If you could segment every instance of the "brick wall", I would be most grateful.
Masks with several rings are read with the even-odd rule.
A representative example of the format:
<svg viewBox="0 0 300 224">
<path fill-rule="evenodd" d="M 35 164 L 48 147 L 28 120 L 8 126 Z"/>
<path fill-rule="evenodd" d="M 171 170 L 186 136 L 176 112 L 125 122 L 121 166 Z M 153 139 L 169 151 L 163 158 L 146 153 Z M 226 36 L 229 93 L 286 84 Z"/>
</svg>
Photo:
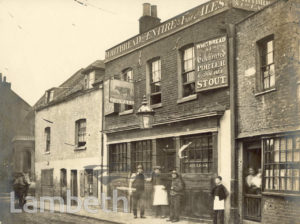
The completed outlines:
<svg viewBox="0 0 300 224">
<path fill-rule="evenodd" d="M 293 1 L 280 1 L 261 11 L 237 25 L 237 46 L 236 50 L 237 58 L 237 88 L 238 132 L 240 136 L 250 136 L 250 135 L 276 132 L 290 130 L 299 125 L 299 115 L 297 105 L 297 80 L 299 80 L 299 51 L 300 29 L 299 23 L 300 15 L 300 9 L 299 2 Z M 255 96 L 259 91 L 257 90 L 256 83 L 259 77 L 259 69 L 257 66 L 257 47 L 256 42 L 267 36 L 274 34 L 274 48 L 275 74 L 276 78 L 275 91 Z"/>
<path fill-rule="evenodd" d="M 299 212 L 300 203 L 299 198 L 279 197 L 273 197 L 265 196 L 267 197 L 263 197 L 262 204 L 262 223 L 282 224 L 284 223 L 293 224 L 300 223 L 300 219 Z"/>
<path fill-rule="evenodd" d="M 245 16 L 248 12 L 241 10 L 232 9 L 207 19 L 192 26 L 154 43 L 110 62 L 106 63 L 106 79 L 110 76 L 121 73 L 122 70 L 131 67 L 133 71 L 135 83 L 134 85 L 135 91 L 135 100 L 134 111 L 136 111 L 141 104 L 143 95 L 146 95 L 146 64 L 148 60 L 158 56 L 161 58 L 162 80 L 162 107 L 155 109 L 155 121 L 167 120 L 171 118 L 194 114 L 219 110 L 224 110 L 229 108 L 229 88 L 225 88 L 213 90 L 201 93 L 198 93 L 198 99 L 180 104 L 177 103 L 178 97 L 178 57 L 179 49 L 186 45 L 203 41 L 226 34 L 226 23 L 238 21 Z M 122 116 L 114 115 L 106 116 L 106 129 L 137 124 L 137 119 L 135 114 Z"/>
</svg>

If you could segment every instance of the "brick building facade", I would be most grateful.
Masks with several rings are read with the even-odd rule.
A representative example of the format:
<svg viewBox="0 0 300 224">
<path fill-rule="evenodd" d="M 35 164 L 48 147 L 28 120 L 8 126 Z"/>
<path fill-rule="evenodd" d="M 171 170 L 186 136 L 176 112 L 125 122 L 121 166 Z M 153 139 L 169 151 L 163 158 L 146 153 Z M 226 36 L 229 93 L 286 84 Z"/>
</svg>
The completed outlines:
<svg viewBox="0 0 300 224">
<path fill-rule="evenodd" d="M 100 197 L 99 171 L 101 162 L 102 134 L 102 81 L 104 74 L 104 65 L 103 61 L 96 61 L 86 68 L 78 71 L 60 86 L 46 91 L 46 93 L 39 101 L 36 106 L 35 129 L 35 142 L 36 196 L 60 196 L 65 199 L 69 189 L 71 196 L 75 196 L 80 198 L 89 196 Z"/>
<path fill-rule="evenodd" d="M 132 172 L 136 172 L 136 166 L 141 163 L 144 167 L 146 176 L 150 175 L 154 166 L 160 165 L 164 173 L 168 173 L 172 168 L 178 170 L 182 176 L 186 186 L 182 204 L 182 216 L 192 219 L 210 221 L 212 217 L 212 203 L 210 191 L 213 186 L 213 178 L 220 174 L 223 178 L 223 183 L 232 195 L 226 199 L 225 208 L 226 221 L 232 223 L 237 214 L 237 206 L 235 198 L 237 180 L 235 174 L 235 136 L 232 103 L 233 86 L 227 84 L 233 82 L 232 78 L 234 73 L 234 24 L 241 20 L 250 14 L 252 9 L 236 4 L 240 1 L 211 1 L 181 14 L 162 23 L 158 22 L 156 7 L 144 3 L 144 13 L 140 21 L 140 34 L 106 51 L 105 76 L 106 83 L 113 80 L 121 80 L 133 83 L 134 89 L 134 105 L 117 104 L 105 101 L 105 125 L 106 143 L 105 158 L 107 158 L 110 178 L 108 186 L 105 190 L 111 195 L 112 190 L 120 186 L 128 186 L 128 178 Z M 151 108 L 155 111 L 153 128 L 148 129 L 140 129 L 139 122 L 136 112 L 142 103 L 144 95 Z M 220 75 L 216 70 L 211 68 L 222 67 L 221 72 L 225 73 L 224 80 L 218 78 L 205 80 L 196 77 L 199 71 L 213 71 Z M 146 185 L 148 211 L 151 211 L 151 200 L 152 185 Z M 178 152 L 181 147 L 190 143 L 184 154 L 185 158 L 179 158 Z M 141 28 L 146 23 L 143 17 L 152 18 L 147 27 Z M 202 55 L 202 48 L 211 53 L 207 57 Z M 220 53 L 215 46 L 225 46 Z M 203 87 L 209 87 L 204 91 L 198 89 Z M 224 59 L 218 62 L 218 57 Z M 125 191 L 118 194 L 126 194 Z"/>
<path fill-rule="evenodd" d="M 262 10 L 248 17 L 236 25 L 236 56 L 237 88 L 236 92 L 237 110 L 238 164 L 239 191 L 238 195 L 240 208 L 241 222 L 246 223 L 258 222 L 265 223 L 300 223 L 299 215 L 296 211 L 299 206 L 299 171 L 300 160 L 299 153 L 300 148 L 299 115 L 299 79 L 300 69 L 299 65 L 300 57 L 299 51 L 300 9 L 299 1 L 277 1 Z M 249 175 L 249 169 L 253 169 L 256 176 L 260 176 L 261 186 L 247 185 L 247 180 L 251 179 L 253 175 Z"/>
</svg>

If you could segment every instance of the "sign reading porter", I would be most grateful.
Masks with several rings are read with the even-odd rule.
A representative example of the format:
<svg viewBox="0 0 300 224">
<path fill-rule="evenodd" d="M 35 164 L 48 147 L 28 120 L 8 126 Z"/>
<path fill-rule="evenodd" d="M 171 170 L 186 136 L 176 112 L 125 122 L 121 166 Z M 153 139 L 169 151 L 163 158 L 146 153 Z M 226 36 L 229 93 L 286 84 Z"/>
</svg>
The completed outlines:
<svg viewBox="0 0 300 224">
<path fill-rule="evenodd" d="M 228 86 L 228 82 L 227 47 L 227 40 L 226 36 L 222 36 L 224 37 L 220 37 L 196 44 L 195 48 L 196 54 L 196 62 L 195 66 L 196 74 L 196 92 L 199 92 L 212 89 Z"/>
</svg>

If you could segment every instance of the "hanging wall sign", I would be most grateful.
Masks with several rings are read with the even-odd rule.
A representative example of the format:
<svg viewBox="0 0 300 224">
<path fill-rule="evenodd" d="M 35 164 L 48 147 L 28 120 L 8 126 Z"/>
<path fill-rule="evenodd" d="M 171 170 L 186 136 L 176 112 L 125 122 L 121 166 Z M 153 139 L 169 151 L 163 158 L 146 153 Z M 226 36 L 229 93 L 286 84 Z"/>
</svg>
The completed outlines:
<svg viewBox="0 0 300 224">
<path fill-rule="evenodd" d="M 121 80 L 110 80 L 109 95 L 109 101 L 113 103 L 125 104 L 130 105 L 134 105 L 134 87 L 133 82 L 129 82 Z"/>
<path fill-rule="evenodd" d="M 199 92 L 228 86 L 228 70 L 227 47 L 227 37 L 223 36 L 206 41 L 196 44 L 195 49 L 196 61 L 195 65 L 196 79 L 196 92 Z"/>
</svg>

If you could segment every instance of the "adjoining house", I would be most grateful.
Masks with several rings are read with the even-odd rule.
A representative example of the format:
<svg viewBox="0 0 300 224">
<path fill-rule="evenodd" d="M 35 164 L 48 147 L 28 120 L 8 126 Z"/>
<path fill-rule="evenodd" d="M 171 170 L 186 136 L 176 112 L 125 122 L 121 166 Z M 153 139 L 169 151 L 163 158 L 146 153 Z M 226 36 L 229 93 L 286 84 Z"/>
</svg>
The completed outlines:
<svg viewBox="0 0 300 224">
<path fill-rule="evenodd" d="M 37 196 L 62 196 L 65 200 L 68 189 L 72 196 L 84 197 L 89 196 L 99 197 L 100 187 L 99 180 L 101 159 L 102 141 L 102 93 L 102 81 L 104 74 L 104 62 L 99 60 L 93 63 L 86 68 L 78 71 L 62 84 L 47 91 L 44 96 L 40 99 L 36 106 L 35 127 L 35 165 L 37 186 L 36 187 Z"/>
<path fill-rule="evenodd" d="M 113 189 L 123 186 L 128 186 L 128 176 L 135 171 L 138 164 L 143 165 L 147 177 L 151 174 L 153 167 L 159 165 L 166 174 L 173 169 L 177 169 L 181 174 L 186 185 L 181 215 L 188 218 L 210 222 L 212 218 L 212 202 L 210 192 L 213 185 L 213 178 L 221 174 L 223 181 L 230 194 L 226 201 L 225 210 L 226 221 L 232 223 L 238 219 L 237 188 L 237 178 L 235 166 L 236 153 L 235 148 L 235 100 L 234 96 L 235 82 L 235 24 L 272 1 L 235 1 L 213 0 L 194 8 L 162 23 L 157 15 L 157 7 L 148 3 L 143 4 L 143 15 L 139 20 L 140 33 L 133 37 L 107 50 L 105 64 L 106 69 L 105 82 L 108 87 L 110 95 L 105 98 L 105 132 L 107 140 L 106 156 L 109 164 L 109 175 L 111 179 L 106 191 L 111 195 Z M 143 95 L 155 114 L 152 128 L 141 128 L 138 117 L 138 110 L 142 104 Z M 151 212 L 151 185 L 147 185 L 147 209 Z M 148 126 L 151 119 L 151 114 L 144 124 Z M 179 150 L 187 147 L 180 156 Z M 120 88 L 129 90 L 121 93 Z M 125 189 L 122 193 L 126 195 Z"/>
<path fill-rule="evenodd" d="M 0 72 L 0 192 L 8 192 L 12 190 L 12 186 L 13 174 L 14 171 L 23 171 L 32 174 L 33 169 L 33 165 L 31 166 L 31 154 L 34 150 L 34 144 L 33 140 L 32 131 L 33 125 L 29 126 L 23 122 L 32 115 L 32 107 L 11 89 L 11 83 L 7 81 L 5 75 L 4 78 Z M 28 156 L 26 160 L 29 163 L 21 163 L 25 161 L 20 158 L 14 161 L 14 151 L 17 150 L 16 145 L 13 144 L 13 141 L 17 139 L 13 138 L 20 134 L 24 135 L 23 136 L 23 142 L 26 141 L 28 145 L 24 148 L 20 149 L 22 153 L 20 156 Z M 28 150 L 28 153 L 24 152 Z"/>
<path fill-rule="evenodd" d="M 300 2 L 291 0 L 287 1 L 275 1 L 264 9 L 246 18 L 236 25 L 236 67 L 237 87 L 236 92 L 237 106 L 237 141 L 238 145 L 237 154 L 238 158 L 236 166 L 238 170 L 239 189 L 238 193 L 239 211 L 243 223 L 287 223 L 300 223 L 299 208 L 300 184 L 300 112 L 300 50 Z M 259 185 L 249 180 L 260 177 Z"/>
</svg>

